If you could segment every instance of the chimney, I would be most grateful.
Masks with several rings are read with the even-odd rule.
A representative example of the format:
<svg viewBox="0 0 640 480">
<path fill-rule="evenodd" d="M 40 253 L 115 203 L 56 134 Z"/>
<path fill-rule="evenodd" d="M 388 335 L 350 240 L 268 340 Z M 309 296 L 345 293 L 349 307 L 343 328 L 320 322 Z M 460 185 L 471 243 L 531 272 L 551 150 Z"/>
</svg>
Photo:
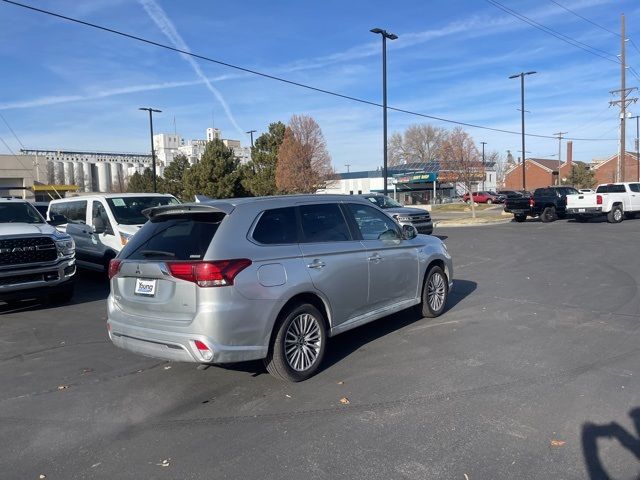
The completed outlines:
<svg viewBox="0 0 640 480">
<path fill-rule="evenodd" d="M 569 168 L 570 166 L 571 168 L 573 159 L 572 156 L 572 141 L 567 141 L 567 149 L 566 162 Z"/>
</svg>

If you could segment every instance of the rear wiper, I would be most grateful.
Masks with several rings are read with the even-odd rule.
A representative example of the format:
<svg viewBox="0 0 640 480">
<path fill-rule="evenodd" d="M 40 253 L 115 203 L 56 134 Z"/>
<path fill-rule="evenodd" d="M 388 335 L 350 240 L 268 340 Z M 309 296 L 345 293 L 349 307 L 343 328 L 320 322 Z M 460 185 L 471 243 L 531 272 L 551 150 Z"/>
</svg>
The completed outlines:
<svg viewBox="0 0 640 480">
<path fill-rule="evenodd" d="M 175 253 L 167 251 L 153 250 L 143 250 L 139 252 L 140 254 L 146 257 L 171 257 L 171 258 L 175 257 Z"/>
</svg>

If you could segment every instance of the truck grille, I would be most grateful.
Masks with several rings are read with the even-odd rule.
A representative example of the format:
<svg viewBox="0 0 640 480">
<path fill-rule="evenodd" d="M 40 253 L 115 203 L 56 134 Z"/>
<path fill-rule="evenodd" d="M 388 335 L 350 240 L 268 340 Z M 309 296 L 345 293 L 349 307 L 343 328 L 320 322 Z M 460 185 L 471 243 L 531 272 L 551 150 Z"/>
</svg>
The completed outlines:
<svg viewBox="0 0 640 480">
<path fill-rule="evenodd" d="M 428 213 L 426 214 L 412 215 L 409 217 L 411 221 L 416 223 L 425 222 L 430 220 L 430 216 Z"/>
<path fill-rule="evenodd" d="M 45 237 L 33 237 L 31 238 L 20 238 L 0 240 L 0 266 L 27 264 L 53 261 L 57 259 L 57 250 L 55 244 L 51 238 Z"/>
</svg>

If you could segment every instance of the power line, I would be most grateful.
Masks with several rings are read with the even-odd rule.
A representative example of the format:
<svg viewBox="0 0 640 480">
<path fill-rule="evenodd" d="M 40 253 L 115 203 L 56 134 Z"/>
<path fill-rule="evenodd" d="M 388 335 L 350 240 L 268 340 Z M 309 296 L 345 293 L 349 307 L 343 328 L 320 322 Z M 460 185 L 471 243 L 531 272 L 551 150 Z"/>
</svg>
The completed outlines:
<svg viewBox="0 0 640 480">
<path fill-rule="evenodd" d="M 485 0 L 490 4 L 510 15 L 521 20 L 537 29 L 553 36 L 562 41 L 591 54 L 614 63 L 620 63 L 615 55 L 582 42 L 563 34 L 540 23 L 494 0 Z"/>
<path fill-rule="evenodd" d="M 571 9 L 561 4 L 554 0 L 549 1 L 576 16 L 597 27 L 613 35 L 620 37 L 620 34 L 605 27 L 593 21 L 586 17 L 585 17 Z"/>
<path fill-rule="evenodd" d="M 302 88 L 368 105 L 383 108 L 379 103 L 339 93 L 262 72 L 208 57 L 131 34 L 78 19 L 10 0 L 1 0 L 5 3 L 65 20 L 78 24 L 127 38 L 209 62 L 237 70 Z M 388 110 L 438 121 L 474 128 L 509 134 L 521 135 L 521 132 L 512 131 L 453 120 L 394 107 L 388 106 Z M 612 139 L 567 138 L 567 140 L 587 141 L 618 140 Z M 539 138 L 556 139 L 553 136 L 527 133 L 526 136 Z M 494 0 L 486 0 L 492 2 Z"/>
<path fill-rule="evenodd" d="M 22 165 L 25 170 L 32 170 L 32 167 L 29 167 L 25 165 L 19 157 L 11 148 L 7 143 L 1 136 L 0 138 L 0 142 L 2 142 L 6 148 L 17 161 Z"/>
<path fill-rule="evenodd" d="M 0 118 L 1 118 L 16 140 L 23 150 L 24 149 L 25 149 L 24 145 L 22 143 L 2 113 L 0 111 Z"/>
</svg>

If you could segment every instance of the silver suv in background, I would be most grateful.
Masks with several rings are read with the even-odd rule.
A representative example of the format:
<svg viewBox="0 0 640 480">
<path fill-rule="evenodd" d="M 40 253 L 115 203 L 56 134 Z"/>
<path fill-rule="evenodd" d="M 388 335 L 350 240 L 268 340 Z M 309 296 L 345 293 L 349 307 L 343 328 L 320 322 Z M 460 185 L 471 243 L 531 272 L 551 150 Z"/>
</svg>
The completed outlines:
<svg viewBox="0 0 640 480">
<path fill-rule="evenodd" d="M 73 277 L 76 271 L 74 241 L 69 235 L 59 232 L 45 220 L 32 204 L 24 200 L 16 199 L 0 199 L 0 301 L 11 302 L 31 298 L 41 298 L 57 302 L 64 302 L 70 300 L 73 294 Z"/>
<path fill-rule="evenodd" d="M 155 208 L 147 212 L 150 219 L 110 263 L 111 292 L 108 301 L 108 332 L 115 345 L 144 355 L 171 360 L 211 364 L 263 359 L 269 372 L 277 377 L 291 381 L 301 381 L 313 375 L 321 364 L 327 342 L 330 337 L 412 306 L 423 316 L 436 317 L 444 311 L 453 276 L 452 260 L 443 242 L 435 237 L 418 235 L 412 226 L 402 227 L 368 200 L 355 196 L 329 195 L 309 195 L 218 200 Z"/>
<path fill-rule="evenodd" d="M 432 234 L 433 230 L 433 225 L 429 211 L 418 208 L 406 207 L 395 200 L 387 196 L 379 194 L 363 194 L 362 197 L 379 207 L 394 218 L 401 225 L 413 225 L 420 234 Z"/>
</svg>

